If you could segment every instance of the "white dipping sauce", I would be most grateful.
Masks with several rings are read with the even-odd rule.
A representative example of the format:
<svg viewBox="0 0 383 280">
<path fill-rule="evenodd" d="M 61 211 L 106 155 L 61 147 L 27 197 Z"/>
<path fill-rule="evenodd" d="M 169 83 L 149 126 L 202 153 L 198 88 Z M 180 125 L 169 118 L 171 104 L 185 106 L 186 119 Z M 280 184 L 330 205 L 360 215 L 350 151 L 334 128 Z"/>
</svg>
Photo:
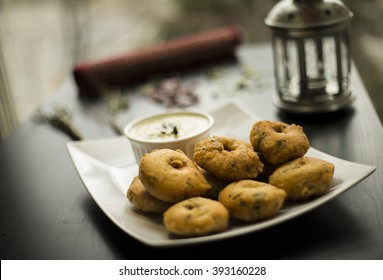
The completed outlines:
<svg viewBox="0 0 383 280">
<path fill-rule="evenodd" d="M 205 131 L 210 124 L 210 120 L 204 116 L 197 113 L 189 112 L 178 112 L 174 113 L 169 113 L 151 117 L 136 123 L 129 132 L 130 137 L 144 141 L 166 141 L 177 140 L 193 136 Z"/>
</svg>

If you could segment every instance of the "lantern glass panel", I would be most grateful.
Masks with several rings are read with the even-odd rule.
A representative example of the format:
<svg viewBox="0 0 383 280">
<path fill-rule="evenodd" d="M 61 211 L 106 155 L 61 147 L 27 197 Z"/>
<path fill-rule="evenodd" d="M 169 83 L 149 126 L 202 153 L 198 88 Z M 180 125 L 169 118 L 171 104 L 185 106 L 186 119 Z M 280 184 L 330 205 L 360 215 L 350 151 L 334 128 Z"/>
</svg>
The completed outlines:
<svg viewBox="0 0 383 280">
<path fill-rule="evenodd" d="M 332 35 L 303 38 L 287 38 L 284 36 L 274 36 L 275 68 L 278 89 L 281 99 L 288 101 L 297 101 L 301 102 L 307 100 L 309 102 L 334 99 L 340 94 L 349 90 L 349 78 L 350 69 L 347 36 L 344 32 L 338 32 Z"/>
</svg>

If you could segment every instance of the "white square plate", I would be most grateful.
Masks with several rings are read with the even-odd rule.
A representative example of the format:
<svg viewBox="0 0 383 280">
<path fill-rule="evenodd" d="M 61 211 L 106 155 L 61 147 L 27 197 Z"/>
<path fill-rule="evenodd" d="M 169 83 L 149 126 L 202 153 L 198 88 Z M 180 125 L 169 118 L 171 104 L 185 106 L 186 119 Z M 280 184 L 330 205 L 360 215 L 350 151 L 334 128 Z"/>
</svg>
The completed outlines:
<svg viewBox="0 0 383 280">
<path fill-rule="evenodd" d="M 189 238 L 176 238 L 169 234 L 162 222 L 162 216 L 157 214 L 145 214 L 135 210 L 126 197 L 127 190 L 134 176 L 138 175 L 138 168 L 129 142 L 124 136 L 98 140 L 68 142 L 67 147 L 74 164 L 88 192 L 105 214 L 120 228 L 134 238 L 150 246 L 164 247 L 186 245 L 224 239 L 257 231 L 277 224 L 296 217 L 313 209 L 336 197 L 368 176 L 375 170 L 374 166 L 367 165 L 346 161 L 329 155 L 310 147 L 306 155 L 320 158 L 333 163 L 335 167 L 333 185 L 329 192 L 318 198 L 302 203 L 290 203 L 282 208 L 278 215 L 270 219 L 251 224 L 239 223 L 231 223 L 229 229 L 224 232 L 206 236 Z M 247 140 L 252 125 L 259 117 L 253 115 L 244 108 L 235 103 L 229 103 L 211 112 L 215 120 L 211 134 L 234 137 L 240 139 Z M 228 120 L 227 115 L 232 117 Z"/>
</svg>

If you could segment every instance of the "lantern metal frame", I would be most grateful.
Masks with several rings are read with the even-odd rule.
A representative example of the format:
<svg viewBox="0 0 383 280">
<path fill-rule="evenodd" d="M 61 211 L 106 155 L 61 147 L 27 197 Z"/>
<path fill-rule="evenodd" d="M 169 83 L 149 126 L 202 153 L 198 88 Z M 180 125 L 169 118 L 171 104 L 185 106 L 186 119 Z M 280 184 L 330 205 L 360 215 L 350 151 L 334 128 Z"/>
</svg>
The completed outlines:
<svg viewBox="0 0 383 280">
<path fill-rule="evenodd" d="M 273 96 L 273 103 L 281 109 L 298 113 L 318 113 L 334 111 L 347 107 L 354 101 L 355 97 L 350 88 L 351 59 L 348 27 L 353 14 L 341 1 L 331 0 L 282 0 L 274 6 L 267 16 L 264 23 L 272 29 L 272 37 L 275 75 L 277 92 Z"/>
</svg>

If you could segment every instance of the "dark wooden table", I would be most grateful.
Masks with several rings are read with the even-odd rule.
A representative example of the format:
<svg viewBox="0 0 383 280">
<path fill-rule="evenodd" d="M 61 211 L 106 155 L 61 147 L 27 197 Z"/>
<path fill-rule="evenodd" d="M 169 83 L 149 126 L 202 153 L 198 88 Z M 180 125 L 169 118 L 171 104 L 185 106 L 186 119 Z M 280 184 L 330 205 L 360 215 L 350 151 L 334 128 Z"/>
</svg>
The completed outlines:
<svg viewBox="0 0 383 280">
<path fill-rule="evenodd" d="M 205 109 L 231 99 L 238 101 L 264 119 L 277 119 L 288 122 L 296 122 L 303 126 L 313 147 L 336 157 L 355 162 L 376 166 L 375 172 L 352 188 L 329 202 L 301 216 L 258 232 L 222 241 L 172 248 L 153 248 L 143 244 L 126 234 L 111 222 L 88 194 L 70 158 L 66 145 L 71 139 L 65 134 L 51 126 L 28 121 L 22 124 L 6 139 L 0 142 L 0 255 L 2 259 L 207 259 L 383 259 L 383 129 L 355 67 L 352 71 L 352 90 L 358 96 L 352 107 L 346 110 L 323 115 L 297 116 L 279 112 L 272 103 L 271 96 L 274 91 L 272 57 L 270 44 L 255 46 L 243 46 L 238 51 L 239 61 L 219 67 L 213 71 L 223 70 L 221 78 L 209 79 L 205 71 L 197 72 L 192 78 L 197 80 L 197 91 L 201 102 L 194 107 Z M 95 117 L 97 110 L 102 111 L 105 104 L 101 101 L 91 102 L 79 99 L 74 82 L 69 78 L 54 96 L 43 104 L 43 109 L 48 110 L 59 104 L 70 109 L 86 140 L 112 137 L 116 135 L 110 127 Z M 130 97 L 131 106 L 127 114 L 128 119 L 150 111 L 165 109 L 143 95 L 131 92 Z M 251 68 L 255 73 L 250 83 L 243 87 L 243 68 Z"/>
</svg>

